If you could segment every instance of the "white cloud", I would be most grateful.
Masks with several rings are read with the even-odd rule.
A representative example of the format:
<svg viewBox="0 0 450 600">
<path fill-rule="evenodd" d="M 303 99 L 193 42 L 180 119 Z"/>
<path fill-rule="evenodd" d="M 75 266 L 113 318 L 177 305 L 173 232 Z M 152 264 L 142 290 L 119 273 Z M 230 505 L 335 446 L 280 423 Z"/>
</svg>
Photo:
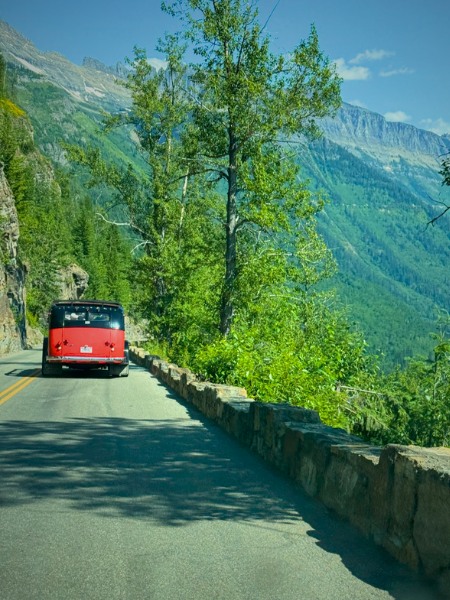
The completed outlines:
<svg viewBox="0 0 450 600">
<path fill-rule="evenodd" d="M 354 64 L 360 64 L 360 62 L 381 60 L 390 56 L 392 56 L 395 54 L 393 52 L 384 50 L 377 50 L 365 50 L 364 52 L 360 53 L 355 57 L 348 62 Z"/>
<path fill-rule="evenodd" d="M 445 121 L 441 118 L 437 119 L 423 119 L 419 124 L 425 129 L 440 135 L 446 134 L 450 134 L 450 123 Z"/>
<path fill-rule="evenodd" d="M 384 70 L 379 73 L 381 77 L 389 77 L 398 75 L 413 74 L 415 71 L 412 69 L 405 67 L 403 68 L 387 70 Z"/>
<path fill-rule="evenodd" d="M 162 60 L 157 58 L 148 58 L 148 63 L 157 70 L 164 69 L 166 69 L 168 64 L 167 61 Z"/>
<path fill-rule="evenodd" d="M 401 111 L 396 111 L 392 112 L 388 112 L 384 114 L 384 118 L 388 121 L 395 122 L 406 122 L 411 120 L 411 116 L 407 115 L 405 112 Z"/>
<path fill-rule="evenodd" d="M 370 71 L 367 67 L 357 66 L 348 66 L 344 59 L 341 58 L 334 61 L 339 75 L 341 77 L 346 81 L 354 80 L 367 80 L 370 76 Z"/>
</svg>

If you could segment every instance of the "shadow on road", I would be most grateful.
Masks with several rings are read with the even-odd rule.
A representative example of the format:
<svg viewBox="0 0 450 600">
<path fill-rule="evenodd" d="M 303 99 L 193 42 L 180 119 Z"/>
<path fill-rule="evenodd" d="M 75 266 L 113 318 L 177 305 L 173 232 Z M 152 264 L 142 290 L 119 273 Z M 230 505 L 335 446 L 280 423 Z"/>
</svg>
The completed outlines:
<svg viewBox="0 0 450 600">
<path fill-rule="evenodd" d="M 28 377 L 35 377 L 40 376 L 41 372 L 40 369 L 16 369 L 12 369 L 12 370 L 4 373 L 5 376 L 10 377 L 15 377 L 19 378 Z"/>
<path fill-rule="evenodd" d="M 50 379 L 56 380 L 59 378 L 67 379 L 68 378 L 103 379 L 107 379 L 111 378 L 107 368 L 89 369 L 80 369 L 64 367 L 60 374 L 49 376 Z M 19 378 L 24 377 L 42 377 L 42 372 L 40 368 L 28 369 L 17 368 L 4 373 L 5 376 L 10 377 L 15 377 Z M 130 364 L 130 372 L 134 367 Z"/>
<path fill-rule="evenodd" d="M 196 419 L 183 418 L 176 420 L 136 420 L 120 418 L 81 418 L 60 422 L 40 422 L 12 421 L 0 422 L 0 506 L 36 505 L 47 499 L 63 499 L 76 510 L 95 511 L 107 518 L 123 517 L 142 520 L 151 520 L 168 527 L 180 527 L 196 521 L 231 520 L 247 521 L 253 527 L 270 527 L 305 520 L 311 528 L 309 533 L 325 551 L 338 555 L 349 570 L 360 579 L 390 592 L 393 598 L 408 600 L 417 597 L 410 592 L 415 589 L 422 594 L 416 598 L 431 598 L 436 596 L 423 595 L 421 584 L 409 570 L 398 565 L 381 550 L 368 543 L 352 528 L 329 515 L 323 507 L 305 496 L 282 477 L 266 468 L 260 460 L 231 440 L 216 427 L 206 422 L 195 413 Z"/>
</svg>

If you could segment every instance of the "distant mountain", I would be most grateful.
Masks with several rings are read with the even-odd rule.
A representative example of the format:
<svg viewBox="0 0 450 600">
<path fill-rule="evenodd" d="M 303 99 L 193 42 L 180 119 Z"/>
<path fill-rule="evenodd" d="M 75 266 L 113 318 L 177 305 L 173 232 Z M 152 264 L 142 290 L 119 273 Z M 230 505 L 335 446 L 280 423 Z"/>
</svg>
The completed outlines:
<svg viewBox="0 0 450 600">
<path fill-rule="evenodd" d="M 109 137 L 102 136 L 100 132 L 104 111 L 116 113 L 128 109 L 131 105 L 131 99 L 128 90 L 120 84 L 126 73 L 125 67 L 119 64 L 114 67 L 108 67 L 95 59 L 87 58 L 83 61 L 83 66 L 75 65 L 59 54 L 52 52 L 41 52 L 32 43 L 0 19 L 0 51 L 8 64 L 10 77 L 13 81 L 15 96 L 30 116 L 35 134 L 36 141 L 43 153 L 60 165 L 67 165 L 61 143 L 93 144 L 100 147 L 107 158 L 118 163 L 131 160 L 139 162 L 140 158 L 130 132 L 124 130 L 115 132 Z"/>
<path fill-rule="evenodd" d="M 400 154 L 405 153 L 435 157 L 437 152 L 450 148 L 450 135 L 440 136 L 428 131 L 419 129 L 411 125 L 399 122 L 390 122 L 380 115 L 360 107 L 344 104 L 337 119 L 324 119 L 323 124 L 328 138 L 354 149 L 355 153 L 360 154 L 364 152 L 371 156 L 387 158 L 395 162 Z"/>
<path fill-rule="evenodd" d="M 112 111 L 121 109 L 130 105 L 130 96 L 126 89 L 117 84 L 117 79 L 124 75 L 123 66 L 119 65 L 114 68 L 107 67 L 94 59 L 85 59 L 81 67 L 74 64 L 58 53 L 52 52 L 41 52 L 29 41 L 6 23 L 0 20 L 0 49 L 7 62 L 22 70 L 22 75 L 32 77 L 33 74 L 65 91 L 69 96 L 78 101 L 93 104 L 96 108 L 100 107 Z"/>
<path fill-rule="evenodd" d="M 420 129 L 408 124 L 387 121 L 380 115 L 352 105 L 344 104 L 336 119 L 325 119 L 322 125 L 326 138 L 342 147 L 374 168 L 379 168 L 394 181 L 401 183 L 418 193 L 437 192 L 436 184 L 440 185 L 441 179 L 438 175 L 441 156 L 450 150 L 450 136 L 440 136 L 428 131 Z"/>
<path fill-rule="evenodd" d="M 344 104 L 335 118 L 322 120 L 323 138 L 316 142 L 299 144 L 299 162 L 312 188 L 325 190 L 330 200 L 320 219 L 320 227 L 339 263 L 339 274 L 332 283 L 338 287 L 343 302 L 348 308 L 350 319 L 365 332 L 371 350 L 385 354 L 387 366 L 403 360 L 405 356 L 429 352 L 432 346 L 429 334 L 434 328 L 436 309 L 448 308 L 450 293 L 450 219 L 447 215 L 433 227 L 426 225 L 441 209 L 440 201 L 450 202 L 449 191 L 441 187 L 440 157 L 450 150 L 450 135 L 440 136 L 405 124 L 388 122 L 382 116 L 359 107 Z M 131 103 L 129 92 L 118 82 L 127 75 L 124 65 L 109 67 L 93 58 L 86 58 L 81 66 L 76 66 L 59 54 L 42 52 L 8 25 L 0 20 L 0 49 L 14 76 L 16 97 L 29 114 L 34 127 L 36 140 L 44 153 L 60 164 L 66 164 L 60 141 L 97 144 L 107 159 L 119 162 L 132 161 L 140 170 L 146 167 L 135 145 L 131 131 L 117 131 L 107 137 L 100 134 L 102 111 L 116 112 L 129 109 Z"/>
</svg>

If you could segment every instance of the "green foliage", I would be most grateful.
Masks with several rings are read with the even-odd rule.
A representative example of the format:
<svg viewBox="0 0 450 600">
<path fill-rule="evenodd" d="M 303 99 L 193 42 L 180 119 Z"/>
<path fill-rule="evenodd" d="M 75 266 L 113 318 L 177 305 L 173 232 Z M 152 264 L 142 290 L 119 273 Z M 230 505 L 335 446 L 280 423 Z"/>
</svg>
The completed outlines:
<svg viewBox="0 0 450 600">
<path fill-rule="evenodd" d="M 55 288 L 55 273 L 61 257 L 64 252 L 60 239 L 61 231 L 58 210 L 58 199 L 57 190 L 51 183 L 47 183 L 39 174 L 50 168 L 37 153 L 33 145 L 30 126 L 24 112 L 16 107 L 10 100 L 4 100 L 0 108 L 0 156 L 8 182 L 14 197 L 20 225 L 19 258 L 29 266 L 29 273 L 27 284 L 27 302 L 29 315 L 34 315 L 42 311 L 42 307 L 52 299 Z M 53 252 L 49 260 L 49 254 Z"/>
<path fill-rule="evenodd" d="M 3 99 L 6 94 L 6 62 L 2 54 L 0 52 L 0 98 Z"/>
<path fill-rule="evenodd" d="M 25 117 L 26 113 L 19 107 L 10 100 L 8 98 L 0 97 L 0 108 L 4 113 L 9 114 L 14 117 Z M 0 75 L 1 78 L 1 72 Z"/>
<path fill-rule="evenodd" d="M 74 238 L 75 255 L 78 263 L 89 273 L 89 284 L 85 295 L 90 298 L 105 299 L 119 302 L 128 307 L 131 301 L 131 294 L 129 276 L 132 266 L 131 248 L 121 236 L 116 226 L 103 220 L 100 209 L 94 207 L 91 200 L 87 198 L 81 204 L 77 217 L 73 223 L 72 234 Z"/>
<path fill-rule="evenodd" d="M 440 174 L 442 175 L 443 181 L 443 185 L 450 186 L 450 159 L 447 155 L 447 158 L 443 159 L 442 162 Z"/>
<path fill-rule="evenodd" d="M 397 441 L 401 443 L 412 444 L 423 446 L 450 446 L 450 320 L 448 314 L 441 316 L 439 324 L 441 330 L 433 336 L 435 341 L 434 356 L 432 360 L 412 359 L 406 368 L 387 377 L 385 384 L 388 391 L 388 401 L 392 409 L 393 416 L 389 425 L 389 435 L 384 436 L 383 441 Z"/>
<path fill-rule="evenodd" d="M 200 61 L 190 65 L 191 73 L 189 95 L 191 99 L 190 111 L 192 119 L 186 132 L 191 159 L 208 178 L 214 177 L 225 186 L 226 205 L 224 282 L 221 290 L 220 330 L 225 336 L 229 333 L 236 310 L 236 288 L 242 252 L 239 246 L 247 228 L 268 232 L 289 234 L 295 222 L 307 216 L 312 206 L 311 195 L 297 181 L 297 170 L 294 157 L 279 144 L 281 136 L 303 135 L 312 136 L 319 134 L 316 119 L 335 112 L 340 104 L 340 81 L 332 64 L 320 51 L 316 31 L 312 27 L 310 36 L 289 54 L 280 57 L 271 53 L 269 39 L 263 32 L 258 22 L 258 11 L 254 6 L 239 0 L 199 0 L 178 0 L 162 4 L 165 11 L 179 18 L 184 25 L 183 35 Z"/>
<path fill-rule="evenodd" d="M 245 387 L 251 397 L 268 402 L 284 402 L 317 410 L 325 423 L 350 429 L 352 424 L 352 415 L 347 411 L 345 398 L 337 389 L 337 384 L 354 385 L 370 367 L 362 338 L 358 335 L 350 332 L 342 315 L 328 307 L 329 296 L 320 294 L 294 305 L 287 290 L 282 291 L 275 286 L 258 303 L 249 308 L 246 314 L 237 316 L 229 336 L 217 339 L 215 343 L 204 346 L 194 359 L 194 369 L 207 379 Z"/>
<path fill-rule="evenodd" d="M 448 275 L 449 223 L 447 214 L 432 227 L 425 227 L 441 208 L 429 198 L 442 199 L 442 210 L 448 202 L 444 199 L 449 187 L 442 188 L 442 198 L 436 198 L 442 180 L 436 170 L 404 159 L 394 164 L 395 175 L 375 166 L 373 159 L 363 155 L 358 158 L 324 138 L 315 143 L 290 146 L 298 149 L 302 180 L 309 177 L 311 191 L 321 187 L 331 200 L 318 215 L 319 230 L 335 257 L 338 265 L 338 274 L 328 285 L 337 288 L 344 303 L 350 307 L 349 320 L 363 330 L 370 350 L 380 356 L 385 370 L 405 363 L 405 358 L 418 354 L 428 356 L 434 348 L 428 333 L 434 329 L 434 314 L 437 306 L 446 306 L 449 281 Z M 91 144 L 99 150 L 105 163 L 121 167 L 131 162 L 148 189 L 148 164 L 140 143 L 136 146 L 132 122 L 126 122 L 122 128 L 112 128 L 107 136 L 100 134 L 101 112 L 95 102 L 83 103 L 42 77 L 22 69 L 16 70 L 15 105 L 26 109 L 32 121 L 36 142 L 46 154 L 58 161 L 63 160 L 59 142 Z M 130 219 L 118 204 L 118 196 L 105 187 L 87 190 L 87 175 L 74 166 L 71 190 L 73 197 L 83 198 L 87 193 L 107 211 L 109 220 L 125 222 Z M 188 154 L 193 173 L 200 170 L 192 157 L 196 150 L 193 140 Z M 144 194 L 132 192 L 136 205 L 147 203 L 148 197 Z M 185 74 L 181 91 L 188 89 L 188 78 Z M 14 74 L 14 67 L 8 63 L 9 75 Z M 224 180 L 220 181 L 218 190 L 224 191 Z M 121 112 L 118 118 L 126 117 L 127 113 Z M 125 234 L 125 227 L 119 227 L 120 232 Z M 241 231 L 239 243 L 244 243 Z M 267 218 L 267 210 L 261 217 Z"/>
<path fill-rule="evenodd" d="M 32 188 L 27 190 L 26 202 L 18 205 L 18 211 L 20 228 L 19 249 L 22 260 L 27 262 L 29 266 L 29 274 L 27 280 L 27 308 L 30 314 L 37 316 L 42 314 L 58 294 L 58 275 L 60 268 L 69 264 L 72 254 L 72 241 L 70 227 L 70 215 L 67 211 L 61 197 L 60 188 L 54 180 L 48 182 L 35 180 Z"/>
<path fill-rule="evenodd" d="M 442 161 L 441 165 L 441 169 L 439 173 L 442 177 L 442 185 L 446 186 L 450 186 L 450 160 L 449 153 L 447 153 L 445 158 Z M 441 219 L 450 209 L 449 204 L 441 203 L 444 207 L 439 214 L 429 221 L 434 225 L 437 221 Z"/>
<path fill-rule="evenodd" d="M 153 335 L 160 343 L 171 343 L 175 353 L 184 356 L 191 351 L 200 335 L 210 330 L 215 319 L 216 290 L 220 289 L 219 260 L 221 233 L 219 222 L 220 210 L 218 195 L 189 177 L 191 167 L 182 161 L 182 142 L 180 134 L 187 120 L 185 94 L 181 88 L 185 69 L 179 61 L 179 54 L 169 37 L 164 44 L 168 60 L 168 71 L 157 73 L 151 68 L 143 50 L 136 49 L 131 71 L 126 84 L 133 96 L 133 110 L 129 113 L 111 116 L 106 122 L 106 131 L 114 132 L 119 127 L 133 126 L 148 165 L 148 171 L 145 176 L 129 164 L 124 167 L 105 161 L 95 147 L 69 147 L 69 156 L 80 165 L 87 167 L 91 175 L 90 186 L 109 186 L 122 213 L 122 223 L 141 238 L 135 245 L 141 250 L 134 275 L 134 282 L 139 291 L 135 296 L 140 314 L 150 321 Z"/>
</svg>

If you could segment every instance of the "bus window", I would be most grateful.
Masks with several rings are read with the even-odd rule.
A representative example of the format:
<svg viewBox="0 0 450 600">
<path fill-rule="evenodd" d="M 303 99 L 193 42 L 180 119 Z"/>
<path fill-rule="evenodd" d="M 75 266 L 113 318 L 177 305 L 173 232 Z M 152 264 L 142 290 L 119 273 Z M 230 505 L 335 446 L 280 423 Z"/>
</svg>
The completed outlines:
<svg viewBox="0 0 450 600">
<path fill-rule="evenodd" d="M 86 310 L 75 309 L 71 309 L 70 307 L 64 311 L 64 315 L 63 326 L 66 327 L 78 327 L 84 325 L 88 318 Z"/>
</svg>

